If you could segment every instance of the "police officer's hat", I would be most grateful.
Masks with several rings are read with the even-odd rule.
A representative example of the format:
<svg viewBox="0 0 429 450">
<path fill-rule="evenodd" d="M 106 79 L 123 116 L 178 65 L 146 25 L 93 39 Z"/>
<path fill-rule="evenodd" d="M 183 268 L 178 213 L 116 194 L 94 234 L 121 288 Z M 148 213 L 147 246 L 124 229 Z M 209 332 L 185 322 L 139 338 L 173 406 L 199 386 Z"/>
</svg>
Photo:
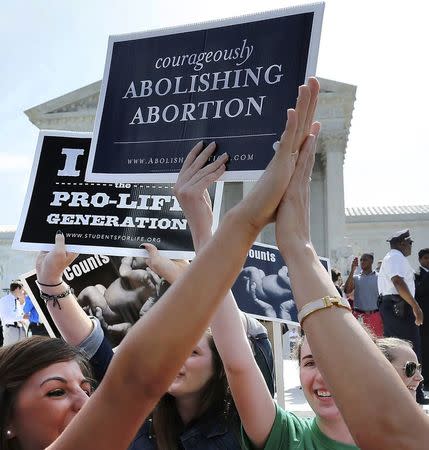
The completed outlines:
<svg viewBox="0 0 429 450">
<path fill-rule="evenodd" d="M 398 243 L 404 240 L 408 240 L 411 241 L 410 230 L 408 229 L 404 229 L 406 230 L 403 230 L 396 232 L 390 236 L 387 240 L 387 242 L 394 243 Z"/>
</svg>

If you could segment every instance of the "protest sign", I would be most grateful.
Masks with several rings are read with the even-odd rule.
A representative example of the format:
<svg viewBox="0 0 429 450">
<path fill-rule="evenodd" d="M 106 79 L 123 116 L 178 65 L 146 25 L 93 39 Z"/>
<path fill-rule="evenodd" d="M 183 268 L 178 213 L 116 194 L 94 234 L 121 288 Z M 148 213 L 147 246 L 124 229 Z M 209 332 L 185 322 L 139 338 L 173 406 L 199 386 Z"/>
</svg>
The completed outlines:
<svg viewBox="0 0 429 450">
<path fill-rule="evenodd" d="M 135 257 L 122 257 L 102 255 L 81 255 L 64 271 L 63 279 L 73 290 L 80 305 L 87 314 L 97 316 L 106 335 L 113 346 L 118 345 L 131 327 L 163 293 L 169 285 L 146 266 L 143 258 Z M 39 293 L 39 289 L 36 283 L 36 274 L 34 270 L 20 276 L 26 290 L 38 312 L 41 320 L 51 336 L 61 337 L 61 335 L 55 325 L 51 315 Z"/>
<path fill-rule="evenodd" d="M 190 259 L 194 256 L 192 239 L 187 221 L 173 192 L 171 184 L 101 183 L 86 183 L 84 177 L 91 140 L 91 133 L 83 133 L 42 131 L 40 133 L 23 210 L 13 244 L 13 248 L 25 250 L 48 250 L 52 248 L 56 231 L 60 230 L 64 233 L 68 250 L 85 254 L 99 253 L 118 255 L 142 256 L 145 251 L 138 247 L 144 243 L 153 243 L 166 257 Z M 217 183 L 211 192 L 215 228 L 219 217 L 222 192 L 222 183 Z"/>
<path fill-rule="evenodd" d="M 243 311 L 265 320 L 298 323 L 296 305 L 294 301 L 291 285 L 286 264 L 277 247 L 261 243 L 255 243 L 249 251 L 244 266 L 232 288 L 238 307 Z M 330 264 L 328 259 L 320 257 L 319 259 L 326 270 L 330 272 Z"/>
<path fill-rule="evenodd" d="M 187 153 L 199 141 L 216 141 L 217 149 L 213 158 L 227 151 L 231 158 L 222 180 L 241 181 L 257 179 L 273 156 L 273 145 L 279 139 L 285 125 L 287 109 L 295 105 L 298 86 L 315 73 L 324 4 L 318 3 L 230 19 L 174 28 L 110 37 L 89 159 L 85 180 L 96 182 L 118 182 L 155 181 L 174 182 Z"/>
</svg>

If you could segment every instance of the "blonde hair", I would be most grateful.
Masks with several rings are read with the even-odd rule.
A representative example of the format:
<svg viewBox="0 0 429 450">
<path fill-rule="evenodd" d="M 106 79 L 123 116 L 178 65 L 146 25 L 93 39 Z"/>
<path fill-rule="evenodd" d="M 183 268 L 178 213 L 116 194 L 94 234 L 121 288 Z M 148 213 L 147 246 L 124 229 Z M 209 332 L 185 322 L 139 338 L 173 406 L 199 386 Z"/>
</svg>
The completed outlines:
<svg viewBox="0 0 429 450">
<path fill-rule="evenodd" d="M 395 349 L 406 347 L 413 349 L 413 346 L 411 342 L 406 340 L 394 337 L 387 337 L 381 338 L 375 340 L 376 345 L 388 360 L 389 362 L 393 362 L 396 358 L 394 354 Z"/>
</svg>

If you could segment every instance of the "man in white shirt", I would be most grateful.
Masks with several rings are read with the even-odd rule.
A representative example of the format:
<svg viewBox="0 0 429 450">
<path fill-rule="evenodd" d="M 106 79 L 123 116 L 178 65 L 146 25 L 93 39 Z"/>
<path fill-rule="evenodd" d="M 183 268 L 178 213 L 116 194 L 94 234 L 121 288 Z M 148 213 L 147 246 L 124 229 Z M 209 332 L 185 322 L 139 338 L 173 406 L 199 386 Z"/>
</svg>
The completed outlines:
<svg viewBox="0 0 429 450">
<path fill-rule="evenodd" d="M 23 314 L 24 316 L 23 308 L 24 304 L 20 301 L 20 293 L 23 289 L 21 282 L 12 282 L 10 286 L 10 293 L 0 299 L 0 319 L 2 324 L 3 338 L 3 345 L 10 345 L 26 337 L 26 331 L 23 324 Z"/>
<path fill-rule="evenodd" d="M 418 326 L 423 325 L 423 312 L 415 298 L 414 271 L 406 258 L 411 254 L 412 242 L 409 230 L 402 230 L 391 236 L 388 240 L 391 249 L 386 255 L 383 260 L 378 277 L 378 288 L 380 295 L 380 311 L 383 323 L 385 337 L 395 337 L 411 341 L 419 361 L 421 360 L 421 344 Z M 423 391 L 420 387 L 417 391 L 417 401 L 422 404 L 429 404 L 429 400 L 424 397 Z"/>
</svg>

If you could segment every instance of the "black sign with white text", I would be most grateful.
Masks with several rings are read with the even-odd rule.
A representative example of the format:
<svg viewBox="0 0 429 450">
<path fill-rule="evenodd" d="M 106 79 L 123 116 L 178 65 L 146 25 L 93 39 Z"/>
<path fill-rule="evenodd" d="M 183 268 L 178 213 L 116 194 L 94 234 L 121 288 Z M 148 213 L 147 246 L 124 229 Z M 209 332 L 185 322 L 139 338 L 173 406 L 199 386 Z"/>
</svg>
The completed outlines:
<svg viewBox="0 0 429 450">
<path fill-rule="evenodd" d="M 28 190 L 19 226 L 15 236 L 13 247 L 26 250 L 48 250 L 52 248 L 56 231 L 60 230 L 64 233 L 68 250 L 82 253 L 102 253 L 112 255 L 142 256 L 143 251 L 139 246 L 144 243 L 152 243 L 167 257 L 188 259 L 193 257 L 193 244 L 187 221 L 173 192 L 171 184 L 99 183 L 86 183 L 84 177 L 91 140 L 91 133 L 41 132 L 40 134 Z M 217 183 L 214 201 L 214 216 L 216 225 L 219 215 L 222 185 Z"/>
<path fill-rule="evenodd" d="M 174 182 L 184 159 L 191 148 L 199 141 L 216 141 L 217 149 L 214 157 L 228 151 L 230 159 L 223 181 L 256 180 L 273 156 L 273 145 L 279 138 L 284 128 L 287 109 L 295 105 L 298 86 L 315 73 L 323 9 L 323 4 L 319 3 L 220 21 L 127 35 L 110 37 L 104 75 L 86 176 L 87 181 L 120 181 L 133 182 L 137 180 Z"/>
</svg>

